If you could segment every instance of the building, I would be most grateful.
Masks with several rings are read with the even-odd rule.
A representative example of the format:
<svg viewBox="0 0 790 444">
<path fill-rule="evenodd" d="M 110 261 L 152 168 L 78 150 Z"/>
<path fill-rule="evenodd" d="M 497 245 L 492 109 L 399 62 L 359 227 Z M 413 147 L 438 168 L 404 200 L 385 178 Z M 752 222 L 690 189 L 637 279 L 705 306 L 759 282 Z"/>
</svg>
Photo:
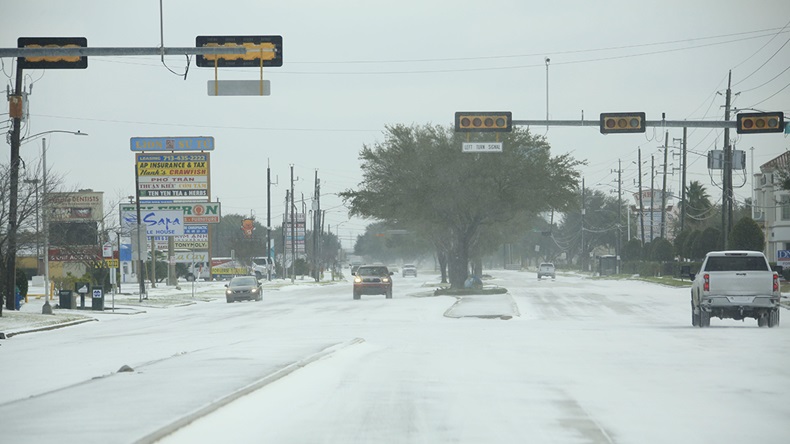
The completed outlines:
<svg viewBox="0 0 790 444">
<path fill-rule="evenodd" d="M 754 202 L 752 218 L 762 226 L 766 241 L 765 253 L 771 261 L 777 261 L 779 250 L 790 250 L 790 191 L 782 188 L 782 172 L 790 169 L 790 150 L 760 166 L 760 172 L 754 174 L 753 182 Z"/>
</svg>

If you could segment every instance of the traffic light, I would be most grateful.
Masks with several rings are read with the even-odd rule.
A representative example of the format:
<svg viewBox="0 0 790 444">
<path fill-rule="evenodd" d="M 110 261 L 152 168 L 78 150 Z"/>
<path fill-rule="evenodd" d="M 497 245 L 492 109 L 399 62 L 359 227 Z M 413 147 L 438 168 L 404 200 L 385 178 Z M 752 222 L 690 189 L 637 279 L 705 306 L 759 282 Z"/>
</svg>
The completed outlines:
<svg viewBox="0 0 790 444">
<path fill-rule="evenodd" d="M 37 56 L 33 57 L 19 57 L 19 67 L 23 69 L 83 69 L 87 68 L 88 60 L 87 56 Z M 32 38 L 20 37 L 18 40 L 18 48 L 82 48 L 87 47 L 87 38 L 82 37 L 70 38 L 60 38 L 40 37 Z"/>
<path fill-rule="evenodd" d="M 209 54 L 196 56 L 196 63 L 198 67 L 214 67 L 216 62 L 216 67 L 281 67 L 283 63 L 283 57 L 282 36 L 196 36 L 196 47 L 235 47 L 242 46 L 248 49 L 247 54 Z"/>
<path fill-rule="evenodd" d="M 600 131 L 602 134 L 615 133 L 643 133 L 646 131 L 645 122 L 645 112 L 628 112 L 626 113 L 600 113 Z"/>
<path fill-rule="evenodd" d="M 512 131 L 512 112 L 455 112 L 455 132 L 508 132 Z"/>
<path fill-rule="evenodd" d="M 784 123 L 783 112 L 768 112 L 766 113 L 742 113 L 737 115 L 737 133 L 741 134 L 748 133 L 759 133 L 784 132 Z"/>
</svg>

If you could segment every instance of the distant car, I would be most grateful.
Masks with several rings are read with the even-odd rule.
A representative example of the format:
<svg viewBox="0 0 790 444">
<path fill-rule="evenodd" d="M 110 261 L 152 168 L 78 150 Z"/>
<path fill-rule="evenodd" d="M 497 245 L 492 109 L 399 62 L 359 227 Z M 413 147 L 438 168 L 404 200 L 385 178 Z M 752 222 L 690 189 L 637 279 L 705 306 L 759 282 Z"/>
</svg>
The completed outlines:
<svg viewBox="0 0 790 444">
<path fill-rule="evenodd" d="M 538 279 L 540 279 L 545 276 L 554 279 L 556 278 L 555 271 L 555 267 L 553 263 L 541 263 L 539 267 L 537 275 Z"/>
<path fill-rule="evenodd" d="M 262 301 L 263 290 L 258 280 L 253 276 L 239 276 L 231 279 L 231 281 L 226 286 L 226 291 L 225 291 L 227 303 L 231 303 L 240 300 L 247 300 Z"/>
<path fill-rule="evenodd" d="M 382 294 L 388 299 L 392 298 L 392 274 L 385 265 L 363 265 L 358 267 L 354 275 L 353 290 L 353 299 L 360 299 L 361 295 Z"/>
<path fill-rule="evenodd" d="M 392 264 L 388 265 L 389 272 L 397 273 L 399 272 L 399 268 L 398 265 Z"/>
<path fill-rule="evenodd" d="M 402 268 L 402 277 L 410 276 L 417 277 L 417 269 L 415 265 L 411 264 L 404 264 Z"/>
</svg>

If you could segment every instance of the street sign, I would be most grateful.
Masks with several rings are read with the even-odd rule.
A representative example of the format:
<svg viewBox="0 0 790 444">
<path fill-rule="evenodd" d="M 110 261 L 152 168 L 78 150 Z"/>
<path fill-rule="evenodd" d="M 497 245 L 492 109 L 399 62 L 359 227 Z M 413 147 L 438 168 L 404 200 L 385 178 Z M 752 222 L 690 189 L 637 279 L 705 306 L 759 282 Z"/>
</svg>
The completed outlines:
<svg viewBox="0 0 790 444">
<path fill-rule="evenodd" d="M 196 47 L 227 47 L 231 48 L 246 47 L 248 52 L 244 54 L 209 54 L 196 56 L 196 63 L 198 67 L 280 67 L 283 63 L 283 57 L 282 36 L 196 36 Z"/>
<path fill-rule="evenodd" d="M 207 137 L 134 137 L 130 138 L 131 151 L 210 151 L 214 150 L 214 138 L 209 136 Z"/>
<path fill-rule="evenodd" d="M 271 85 L 269 80 L 207 80 L 207 91 L 209 96 L 267 96 L 271 95 Z"/>
<path fill-rule="evenodd" d="M 462 152 L 467 153 L 503 152 L 503 142 L 484 142 L 482 143 L 462 143 Z"/>
</svg>

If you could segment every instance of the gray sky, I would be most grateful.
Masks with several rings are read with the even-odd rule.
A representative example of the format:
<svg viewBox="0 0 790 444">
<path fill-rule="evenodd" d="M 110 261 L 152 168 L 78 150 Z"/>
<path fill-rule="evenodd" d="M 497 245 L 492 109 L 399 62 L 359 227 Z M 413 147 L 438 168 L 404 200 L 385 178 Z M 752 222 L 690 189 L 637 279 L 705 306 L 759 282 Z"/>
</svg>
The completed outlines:
<svg viewBox="0 0 790 444">
<path fill-rule="evenodd" d="M 455 110 L 511 110 L 515 119 L 542 119 L 546 117 L 547 57 L 551 59 L 548 71 L 549 116 L 558 119 L 597 119 L 600 112 L 645 111 L 648 119 L 722 120 L 728 69 L 733 74 L 734 107 L 790 112 L 790 1 L 557 1 L 553 2 L 436 0 L 370 1 L 164 1 L 164 42 L 167 47 L 194 46 L 197 35 L 283 35 L 284 65 L 266 69 L 263 76 L 273 83 L 269 97 L 208 97 L 205 83 L 214 77 L 213 69 L 197 68 L 193 61 L 186 80 L 169 72 L 157 57 L 91 57 L 87 70 L 26 70 L 25 85 L 32 89 L 26 135 L 56 129 L 87 132 L 91 136 L 49 135 L 47 164 L 72 186 L 104 191 L 109 204 L 134 193 L 134 156 L 129 147 L 129 137 L 213 136 L 217 147 L 211 156 L 212 197 L 221 199 L 223 213 L 251 213 L 266 223 L 266 162 L 279 182 L 273 189 L 273 224 L 281 220 L 291 164 L 295 167 L 297 195 L 311 196 L 316 168 L 322 181 L 322 207 L 329 210 L 326 222 L 334 227 L 348 216 L 336 194 L 361 182 L 358 155 L 362 145 L 381 141 L 385 124 L 451 124 Z M 86 37 L 91 47 L 155 47 L 160 45 L 159 1 L 1 1 L 0 47 L 16 47 L 18 37 Z M 650 186 L 649 159 L 655 154 L 657 168 L 663 161 L 663 133 L 649 129 L 646 134 L 601 135 L 597 128 L 533 127 L 533 131 L 546 135 L 554 154 L 569 153 L 590 163 L 583 171 L 587 187 L 608 190 L 615 185 L 618 158 L 622 160 L 624 190 L 635 190 L 637 148 L 642 148 L 644 186 Z M 731 131 L 737 149 L 747 150 L 747 170 L 734 176 L 739 200 L 751 196 L 749 176 L 753 146 L 755 169 L 788 149 L 788 138 L 779 134 L 739 136 Z M 723 145 L 722 130 L 689 129 L 689 180 L 701 180 L 714 200 L 721 198 L 719 172 L 708 173 L 704 154 Z M 224 68 L 219 71 L 220 80 L 258 80 L 258 69 Z M 351 247 L 350 236 L 362 233 L 366 222 L 355 219 L 339 227 L 346 247 Z M 22 145 L 22 156 L 28 164 L 39 160 L 40 144 Z M 12 58 L 1 59 L 5 84 L 13 84 Z M 183 74 L 185 57 L 166 57 L 168 68 Z M 678 192 L 680 174 L 668 177 L 669 188 Z M 0 127 L 6 131 L 8 117 L 6 108 L 0 114 Z M 682 136 L 682 129 L 671 129 L 670 142 Z M 9 145 L 4 145 L 2 162 L 8 162 Z"/>
</svg>

